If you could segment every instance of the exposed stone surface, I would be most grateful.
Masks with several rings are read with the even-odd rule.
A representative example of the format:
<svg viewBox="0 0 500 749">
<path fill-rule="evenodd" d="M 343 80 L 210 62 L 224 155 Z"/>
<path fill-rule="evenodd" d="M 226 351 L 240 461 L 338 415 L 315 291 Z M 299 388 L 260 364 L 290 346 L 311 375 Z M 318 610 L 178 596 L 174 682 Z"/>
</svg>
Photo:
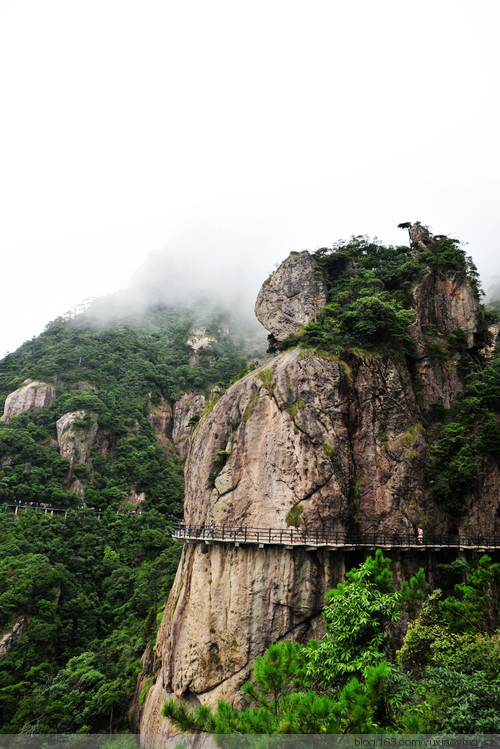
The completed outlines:
<svg viewBox="0 0 500 749">
<path fill-rule="evenodd" d="M 417 312 L 417 319 L 408 329 L 415 342 L 419 359 L 416 363 L 416 371 L 420 380 L 422 391 L 422 404 L 426 408 L 432 403 L 440 403 L 448 408 L 457 392 L 463 388 L 463 377 L 458 368 L 459 354 L 455 355 L 444 365 L 429 353 L 427 338 L 439 343 L 440 339 L 444 342 L 446 337 L 459 328 L 465 333 L 468 349 L 478 349 L 484 345 L 482 329 L 482 318 L 479 306 L 471 286 L 455 271 L 435 271 L 427 274 L 412 292 L 412 306 Z"/>
<path fill-rule="evenodd" d="M 430 455 L 421 422 L 430 403 L 449 405 L 463 385 L 457 358 L 438 360 L 429 351 L 429 336 L 435 341 L 462 327 L 470 349 L 480 348 L 482 319 L 471 288 L 455 272 L 431 272 L 414 289 L 413 302 L 419 318 L 410 328 L 420 357 L 412 375 L 403 357 L 321 358 L 295 350 L 281 354 L 233 385 L 194 429 L 186 459 L 186 523 L 211 523 L 233 527 L 286 528 L 291 509 L 300 516 L 301 527 L 310 530 L 386 532 L 414 533 L 419 524 L 437 534 L 448 532 L 448 522 L 426 492 L 425 471 Z M 250 673 L 252 661 L 272 642 L 290 638 L 302 641 L 321 633 L 320 613 L 326 591 L 343 578 L 345 565 L 358 563 L 341 552 L 290 550 L 281 547 L 229 546 L 186 543 L 153 653 L 148 656 L 145 668 L 155 679 L 140 714 L 140 729 L 147 747 L 147 734 L 167 734 L 172 730 L 159 712 L 166 696 L 184 697 L 192 706 L 200 702 L 214 705 L 221 698 L 238 701 L 238 690 Z M 471 502 L 468 529 L 499 533 L 498 467 L 484 465 L 481 491 Z M 281 290 L 256 303 L 261 321 L 281 340 L 295 329 L 277 301 L 295 297 Z M 400 556 L 400 576 L 420 567 L 422 557 Z M 306 254 L 292 257 L 286 263 L 304 262 L 302 271 L 308 278 L 313 269 Z M 298 270 L 293 289 L 300 286 Z"/>
<path fill-rule="evenodd" d="M 186 522 L 198 523 L 214 521 L 216 525 L 285 528 L 289 510 L 302 504 L 301 523 L 309 530 L 344 530 L 356 527 L 363 532 L 388 531 L 397 525 L 401 532 L 413 532 L 425 515 L 432 518 L 436 532 L 446 530 L 445 520 L 424 493 L 424 470 L 429 454 L 418 419 L 420 413 L 404 361 L 389 360 L 366 364 L 353 358 L 348 366 L 292 351 L 272 359 L 266 368 L 254 371 L 231 387 L 194 431 L 186 465 Z M 145 703 L 140 732 L 151 733 L 166 731 L 166 724 L 157 711 L 167 694 L 190 696 L 190 700 L 213 704 L 220 698 L 233 699 L 241 683 L 248 677 L 252 662 L 271 642 L 285 638 L 305 640 L 318 632 L 325 592 L 343 577 L 344 557 L 327 552 L 289 551 L 282 548 L 228 547 L 199 545 L 185 548 L 157 641 L 157 680 Z M 209 478 L 219 451 L 226 451 L 226 462 L 210 486 Z"/>
<path fill-rule="evenodd" d="M 422 345 L 426 327 L 430 327 L 438 335 L 447 335 L 451 333 L 457 328 L 461 328 L 466 335 L 468 348 L 473 348 L 479 344 L 478 336 L 481 326 L 481 313 L 472 288 L 456 271 L 447 271 L 429 272 L 412 292 L 412 305 L 418 314 L 417 320 L 410 328 L 414 337 L 418 344 Z"/>
<path fill-rule="evenodd" d="M 26 380 L 22 387 L 7 396 L 5 403 L 3 416 L 0 419 L 0 421 L 8 422 L 14 417 L 22 413 L 33 411 L 38 411 L 45 406 L 49 405 L 56 397 L 56 392 L 54 386 L 43 382 Z"/>
<path fill-rule="evenodd" d="M 258 295 L 255 307 L 255 314 L 263 326 L 279 340 L 283 340 L 315 318 L 325 305 L 327 300 L 326 287 L 321 277 L 315 273 L 317 266 L 316 259 L 306 251 L 292 255 L 283 262 L 275 272 L 262 287 Z"/>
<path fill-rule="evenodd" d="M 419 245 L 422 249 L 426 249 L 431 246 L 435 242 L 432 235 L 428 228 L 420 224 L 414 224 L 408 228 L 410 241 Z"/>
<path fill-rule="evenodd" d="M 367 365 L 355 359 L 351 362 L 352 374 L 335 361 L 304 355 L 297 350 L 275 357 L 267 367 L 251 373 L 233 386 L 215 406 L 209 418 L 196 427 L 186 465 L 186 512 L 191 522 L 268 527 L 286 527 L 286 516 L 297 503 L 303 504 L 302 523 L 309 528 L 345 530 L 353 513 L 353 502 L 370 504 L 369 518 L 359 517 L 360 530 L 391 529 L 394 521 L 401 522 L 401 530 L 410 529 L 418 520 L 418 513 L 402 502 L 396 511 L 393 498 L 415 495 L 415 504 L 421 507 L 424 501 L 423 478 L 415 468 L 427 462 L 427 448 L 416 427 L 419 411 L 405 363 L 392 360 Z M 208 484 L 219 450 L 229 453 L 225 464 L 216 477 L 214 490 Z M 412 451 L 411 461 L 405 456 Z M 354 494 L 355 483 L 359 496 Z"/>
<path fill-rule="evenodd" d="M 18 639 L 23 635 L 27 628 L 27 621 L 23 618 L 13 626 L 11 630 L 4 635 L 0 641 L 0 658 L 12 650 Z"/>
<path fill-rule="evenodd" d="M 158 444 L 162 445 L 166 449 L 170 446 L 172 434 L 172 410 L 170 406 L 166 401 L 163 400 L 159 405 L 152 407 L 148 415 L 148 419 L 151 423 L 155 431 Z"/>
<path fill-rule="evenodd" d="M 181 459 L 185 457 L 187 453 L 189 444 L 189 439 L 192 427 L 187 425 L 191 418 L 202 413 L 207 402 L 204 395 L 192 393 L 186 393 L 174 404 L 172 422 L 172 441 L 177 445 Z"/>
<path fill-rule="evenodd" d="M 140 510 L 142 506 L 146 499 L 146 494 L 144 491 L 140 492 L 137 492 L 134 486 L 130 486 L 130 494 L 128 494 L 120 504 L 120 509 L 125 510 Z"/>
<path fill-rule="evenodd" d="M 97 422 L 97 415 L 83 410 L 65 413 L 56 423 L 57 434 L 59 449 L 61 457 L 70 461 L 71 466 L 76 462 L 83 463 L 89 465 L 90 449 L 95 439 L 98 427 Z M 74 424 L 88 416 L 90 417 L 90 421 L 89 425 L 81 428 Z"/>
<path fill-rule="evenodd" d="M 200 545 L 185 546 L 177 576 L 158 635 L 158 654 L 161 664 L 157 680 L 145 700 L 141 730 L 142 734 L 158 734 L 168 731 L 167 721 L 161 717 L 161 707 L 168 694 L 183 695 L 194 705 L 199 701 L 215 705 L 218 698 L 232 697 L 249 675 L 253 659 L 264 651 L 269 642 L 284 639 L 299 639 L 303 641 L 322 633 L 320 611 L 323 605 L 325 591 L 341 580 L 345 571 L 328 552 L 311 553 L 306 551 L 293 552 L 283 549 L 263 550 L 253 547 L 244 550 L 217 546 L 207 549 Z"/>
<path fill-rule="evenodd" d="M 489 342 L 481 349 L 481 353 L 486 356 L 491 356 L 495 350 L 497 346 L 500 332 L 500 324 L 497 323 L 489 326 L 488 331 L 490 338 Z"/>
<path fill-rule="evenodd" d="M 482 458 L 477 490 L 469 497 L 467 512 L 460 528 L 460 532 L 474 536 L 500 536 L 500 503 L 498 487 L 500 486 L 500 469 L 497 461 L 490 456 Z"/>
</svg>

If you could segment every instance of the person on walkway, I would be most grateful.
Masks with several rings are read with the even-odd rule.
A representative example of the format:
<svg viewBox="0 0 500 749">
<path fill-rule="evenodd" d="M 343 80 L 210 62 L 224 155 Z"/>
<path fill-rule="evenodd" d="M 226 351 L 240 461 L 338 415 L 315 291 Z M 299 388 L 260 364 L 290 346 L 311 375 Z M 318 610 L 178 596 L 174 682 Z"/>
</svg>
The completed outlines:
<svg viewBox="0 0 500 749">
<path fill-rule="evenodd" d="M 417 530 L 417 539 L 419 544 L 422 544 L 423 542 L 423 530 L 420 526 Z"/>
<path fill-rule="evenodd" d="M 400 539 L 400 535 L 399 532 L 395 526 L 393 529 L 392 537 L 393 543 L 398 544 Z"/>
</svg>

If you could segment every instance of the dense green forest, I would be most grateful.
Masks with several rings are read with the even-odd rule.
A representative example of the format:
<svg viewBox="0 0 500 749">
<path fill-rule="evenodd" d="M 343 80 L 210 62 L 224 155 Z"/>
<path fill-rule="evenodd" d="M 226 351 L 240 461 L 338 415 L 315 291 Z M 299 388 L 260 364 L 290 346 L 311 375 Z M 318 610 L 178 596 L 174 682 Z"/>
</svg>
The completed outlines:
<svg viewBox="0 0 500 749">
<path fill-rule="evenodd" d="M 10 628 L 14 622 L 25 621 L 28 627 L 11 652 L 0 659 L 0 732 L 66 733 L 120 731 L 129 730 L 128 712 L 141 657 L 148 642 L 154 641 L 158 621 L 177 567 L 180 550 L 173 540 L 164 514 L 154 510 L 135 516 L 118 515 L 110 509 L 100 521 L 92 511 L 70 512 L 66 518 L 27 512 L 14 516 L 11 510 L 0 506 L 0 631 Z"/>
<path fill-rule="evenodd" d="M 19 415 L 7 424 L 0 424 L 0 500 L 44 501 L 61 506 L 77 506 L 80 502 L 64 481 L 69 469 L 68 462 L 61 459 L 57 448 L 55 421 L 64 414 L 82 409 L 97 416 L 99 431 L 106 443 L 107 458 L 94 446 L 89 474 L 87 465 L 74 466 L 73 475 L 86 483 L 85 500 L 89 506 L 116 507 L 129 492 L 132 484 L 138 492 L 146 491 L 146 506 L 174 515 L 181 513 L 182 493 L 182 467 L 173 449 L 169 455 L 157 443 L 153 427 L 147 417 L 163 400 L 168 408 L 186 392 L 207 392 L 219 382 L 228 383 L 246 364 L 245 354 L 232 336 L 218 336 L 217 341 L 198 352 L 198 362 L 191 367 L 189 363 L 193 350 L 187 343 L 194 316 L 189 310 L 173 310 L 167 307 L 156 307 L 142 313 L 138 321 L 119 320 L 110 325 L 100 325 L 88 314 L 69 320 L 59 319 L 49 324 L 43 334 L 22 346 L 0 362 L 0 406 L 8 394 L 20 386 L 27 378 L 55 384 L 57 396 L 54 402 L 37 413 Z M 227 319 L 221 311 L 206 322 L 207 335 L 215 334 Z"/>
<path fill-rule="evenodd" d="M 205 731 L 216 734 L 346 734 L 394 733 L 495 734 L 500 733 L 500 646 L 498 592 L 500 566 L 485 556 L 473 567 L 460 560 L 441 566 L 440 573 L 448 588 L 430 593 L 422 571 L 396 591 L 388 559 L 379 550 L 362 565 L 349 571 L 344 582 L 329 592 L 323 614 L 326 631 L 325 638 L 304 644 L 287 642 L 271 645 L 264 655 L 254 662 L 252 679 L 242 687 L 248 706 L 240 711 L 221 699 L 215 710 L 205 705 L 191 711 L 184 702 L 167 701 L 162 712 L 184 731 Z M 395 650 L 397 627 L 403 616 L 410 617 L 401 647 Z"/>
<path fill-rule="evenodd" d="M 0 404 L 28 378 L 55 385 L 56 399 L 38 412 L 23 413 L 0 425 L 0 502 L 46 503 L 71 508 L 66 518 L 28 511 L 17 515 L 0 503 L 0 634 L 6 634 L 20 621 L 27 628 L 11 651 L 0 658 L 0 731 L 4 733 L 106 732 L 131 730 L 129 709 L 142 654 L 148 642 L 152 643 L 180 555 L 180 547 L 172 540 L 170 522 L 183 512 L 183 466 L 174 444 L 160 444 L 149 417 L 160 404 L 167 410 L 187 391 L 210 395 L 213 388 L 226 386 L 247 364 L 246 352 L 233 331 L 228 313 L 211 307 L 202 324 L 214 341 L 197 352 L 196 363 L 187 341 L 193 326 L 203 318 L 203 309 L 172 309 L 156 305 L 128 318 L 122 317 L 103 323 L 91 311 L 72 319 L 56 319 L 43 333 L 0 361 Z M 99 438 L 92 448 L 88 464 L 74 464 L 71 479 L 77 478 L 84 488 L 84 497 L 76 495 L 68 478 L 69 462 L 59 456 L 55 423 L 64 414 L 80 409 L 97 421 Z M 132 487 L 146 496 L 139 515 L 122 514 Z M 102 521 L 81 505 L 104 509 Z M 85 433 L 87 416 L 77 425 Z"/>
</svg>

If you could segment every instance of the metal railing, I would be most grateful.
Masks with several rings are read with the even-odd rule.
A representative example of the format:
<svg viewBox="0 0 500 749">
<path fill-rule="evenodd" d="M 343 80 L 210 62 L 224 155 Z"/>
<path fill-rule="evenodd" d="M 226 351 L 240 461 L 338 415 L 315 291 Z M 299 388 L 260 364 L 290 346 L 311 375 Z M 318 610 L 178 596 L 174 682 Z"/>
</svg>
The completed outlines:
<svg viewBox="0 0 500 749">
<path fill-rule="evenodd" d="M 267 528 L 253 528 L 242 526 L 218 526 L 210 524 L 194 524 L 179 522 L 172 525 L 172 535 L 177 540 L 191 542 L 219 542 L 226 543 L 318 547 L 324 546 L 333 547 L 454 548 L 500 549 L 500 536 L 485 536 L 477 534 L 461 535 L 447 535 L 425 534 L 420 541 L 415 533 L 390 533 L 378 532 L 361 534 L 343 531 L 311 530 L 291 527 L 279 529 Z"/>
</svg>

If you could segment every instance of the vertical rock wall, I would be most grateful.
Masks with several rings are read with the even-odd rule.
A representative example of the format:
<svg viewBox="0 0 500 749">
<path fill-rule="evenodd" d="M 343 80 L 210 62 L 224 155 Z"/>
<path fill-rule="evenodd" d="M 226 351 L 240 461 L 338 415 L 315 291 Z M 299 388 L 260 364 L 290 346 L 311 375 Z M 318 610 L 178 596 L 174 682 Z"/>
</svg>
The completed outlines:
<svg viewBox="0 0 500 749">
<path fill-rule="evenodd" d="M 481 315 L 471 287 L 454 272 L 430 272 L 412 292 L 417 318 L 411 329 L 418 355 L 411 373 L 404 357 L 347 356 L 343 361 L 333 356 L 321 358 L 295 349 L 278 356 L 233 385 L 194 430 L 186 460 L 186 523 L 285 529 L 292 519 L 308 530 L 390 532 L 395 525 L 401 533 L 412 533 L 421 524 L 437 533 L 447 533 L 447 520 L 426 492 L 425 469 L 430 457 L 423 425 L 430 403 L 449 405 L 463 384 L 457 357 L 441 361 L 431 354 L 428 339 L 439 340 L 462 328 L 469 350 L 481 346 Z M 159 714 L 166 696 L 184 697 L 191 704 L 215 704 L 220 697 L 238 702 L 238 689 L 249 676 L 252 662 L 270 643 L 284 639 L 304 640 L 322 633 L 320 614 L 326 591 L 343 578 L 346 569 L 362 559 L 333 551 L 192 543 L 186 544 L 153 652 L 145 657 L 145 671 L 155 679 L 138 718 L 144 746 L 151 735 L 168 734 L 171 728 Z M 313 317 L 322 294 L 306 252 L 288 260 L 262 289 L 256 308 L 262 322 L 280 341 Z M 486 525 L 498 509 L 498 501 L 484 483 L 486 495 L 470 508 L 474 523 Z M 417 571 L 425 556 L 397 553 L 397 574 L 404 578 Z M 294 307 L 309 296 L 314 300 L 301 319 Z M 299 265 L 305 275 L 302 280 L 307 293 L 301 297 Z"/>
</svg>

